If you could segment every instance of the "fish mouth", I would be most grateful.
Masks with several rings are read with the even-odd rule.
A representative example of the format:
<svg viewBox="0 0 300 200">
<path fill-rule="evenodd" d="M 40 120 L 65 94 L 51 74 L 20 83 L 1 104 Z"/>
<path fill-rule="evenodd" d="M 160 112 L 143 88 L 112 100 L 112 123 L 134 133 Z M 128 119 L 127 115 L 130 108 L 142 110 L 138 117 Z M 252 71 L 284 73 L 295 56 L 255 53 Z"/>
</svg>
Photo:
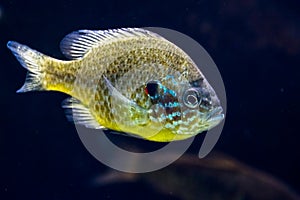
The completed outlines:
<svg viewBox="0 0 300 200">
<path fill-rule="evenodd" d="M 224 119 L 223 108 L 220 106 L 217 107 L 211 110 L 208 114 L 206 121 L 210 124 L 210 128 L 214 127 L 215 126 L 221 122 Z"/>
</svg>

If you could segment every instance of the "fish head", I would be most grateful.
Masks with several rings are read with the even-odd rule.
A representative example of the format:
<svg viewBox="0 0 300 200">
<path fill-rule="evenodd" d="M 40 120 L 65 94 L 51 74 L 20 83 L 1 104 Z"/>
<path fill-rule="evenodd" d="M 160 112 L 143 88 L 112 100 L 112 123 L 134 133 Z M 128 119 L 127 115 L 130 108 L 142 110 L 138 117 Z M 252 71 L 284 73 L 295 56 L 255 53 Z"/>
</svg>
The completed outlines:
<svg viewBox="0 0 300 200">
<path fill-rule="evenodd" d="M 184 89 L 182 93 L 182 98 L 181 102 L 183 107 L 182 110 L 187 110 L 187 112 L 194 112 L 198 117 L 198 123 L 199 123 L 210 129 L 214 127 L 222 121 L 224 117 L 223 110 L 219 99 L 216 93 L 212 87 L 204 77 L 195 81 L 190 82 L 190 87 Z"/>
<path fill-rule="evenodd" d="M 151 110 L 152 118 L 164 123 L 165 128 L 170 130 L 175 134 L 195 135 L 201 132 L 206 131 L 214 127 L 220 123 L 224 117 L 223 110 L 219 100 L 215 92 L 205 78 L 198 79 L 195 81 L 182 81 L 182 79 L 176 79 L 176 77 L 169 76 L 168 78 L 161 81 L 151 81 L 146 84 L 146 93 L 150 96 L 152 104 L 154 105 Z"/>
</svg>

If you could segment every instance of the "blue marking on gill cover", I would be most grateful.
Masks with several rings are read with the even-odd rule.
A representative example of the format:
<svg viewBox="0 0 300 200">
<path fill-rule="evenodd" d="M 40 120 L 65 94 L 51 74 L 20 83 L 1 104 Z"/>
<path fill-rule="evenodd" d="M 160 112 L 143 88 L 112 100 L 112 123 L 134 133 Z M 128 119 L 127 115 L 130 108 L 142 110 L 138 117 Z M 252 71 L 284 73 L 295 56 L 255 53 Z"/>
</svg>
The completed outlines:
<svg viewBox="0 0 300 200">
<path fill-rule="evenodd" d="M 168 103 L 164 103 L 164 107 L 173 108 L 178 107 L 180 104 L 177 102 L 170 102 Z"/>
<path fill-rule="evenodd" d="M 170 89 L 169 89 L 160 83 L 158 85 L 160 90 L 161 88 L 163 91 L 163 95 L 168 94 L 170 94 L 174 97 L 176 97 L 176 92 Z"/>
<path fill-rule="evenodd" d="M 159 97 L 158 93 L 157 95 L 156 93 L 155 96 L 150 96 L 151 99 L 154 100 L 158 99 Z"/>
<path fill-rule="evenodd" d="M 171 95 L 174 97 L 176 97 L 176 94 L 173 90 L 169 90 Z"/>
<path fill-rule="evenodd" d="M 159 84 L 159 89 L 162 89 L 163 90 L 163 94 L 164 96 L 167 92 L 167 88 L 165 87 L 161 84 Z"/>
<path fill-rule="evenodd" d="M 166 80 L 172 79 L 171 80 L 174 85 L 178 85 L 178 83 L 175 79 L 173 75 L 167 75 L 165 79 Z"/>
</svg>

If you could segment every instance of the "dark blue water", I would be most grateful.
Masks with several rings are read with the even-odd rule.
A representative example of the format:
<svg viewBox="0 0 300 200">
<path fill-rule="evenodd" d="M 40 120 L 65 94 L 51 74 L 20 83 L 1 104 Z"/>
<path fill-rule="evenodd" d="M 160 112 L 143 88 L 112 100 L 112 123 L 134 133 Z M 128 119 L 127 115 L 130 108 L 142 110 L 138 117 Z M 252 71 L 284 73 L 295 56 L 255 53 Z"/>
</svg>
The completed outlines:
<svg viewBox="0 0 300 200">
<path fill-rule="evenodd" d="M 83 1 L 69 0 L 35 1 L 7 0 L 0 2 L 0 87 L 1 106 L 0 125 L 0 199 L 83 199 L 88 196 L 92 199 L 98 198 L 117 199 L 132 194 L 148 199 L 163 197 L 158 194 L 149 194 L 149 188 L 136 184 L 129 184 L 114 188 L 92 189 L 88 187 L 89 179 L 107 168 L 93 158 L 82 145 L 73 125 L 68 123 L 60 106 L 62 101 L 67 95 L 51 92 L 39 92 L 20 94 L 14 92 L 21 87 L 25 78 L 26 70 L 22 68 L 6 47 L 7 40 L 16 40 L 53 57 L 63 58 L 59 48 L 59 42 L 67 34 L 78 29 L 104 29 L 126 27 L 142 27 L 153 26 L 174 29 L 190 36 L 200 43 L 210 54 L 218 66 L 225 84 L 228 102 L 226 123 L 222 135 L 215 148 L 232 156 L 249 165 L 266 172 L 278 178 L 295 190 L 300 192 L 300 143 L 299 129 L 300 101 L 300 25 L 300 4 L 296 1 L 265 1 L 253 0 L 241 1 L 237 0 L 161 1 Z M 189 151 L 196 154 L 198 145 L 203 136 L 197 136 L 195 145 Z"/>
</svg>

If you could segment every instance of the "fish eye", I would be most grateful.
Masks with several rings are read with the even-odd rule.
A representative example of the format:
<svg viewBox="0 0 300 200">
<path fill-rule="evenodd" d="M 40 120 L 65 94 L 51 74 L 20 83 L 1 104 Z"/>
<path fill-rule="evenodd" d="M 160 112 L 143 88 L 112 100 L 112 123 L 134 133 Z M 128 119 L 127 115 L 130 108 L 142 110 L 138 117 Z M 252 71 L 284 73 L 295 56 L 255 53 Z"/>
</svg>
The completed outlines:
<svg viewBox="0 0 300 200">
<path fill-rule="evenodd" d="M 196 108 L 201 102 L 201 97 L 199 91 L 193 88 L 189 88 L 191 89 L 186 90 L 183 96 L 183 101 L 186 106 L 190 108 Z"/>
</svg>

